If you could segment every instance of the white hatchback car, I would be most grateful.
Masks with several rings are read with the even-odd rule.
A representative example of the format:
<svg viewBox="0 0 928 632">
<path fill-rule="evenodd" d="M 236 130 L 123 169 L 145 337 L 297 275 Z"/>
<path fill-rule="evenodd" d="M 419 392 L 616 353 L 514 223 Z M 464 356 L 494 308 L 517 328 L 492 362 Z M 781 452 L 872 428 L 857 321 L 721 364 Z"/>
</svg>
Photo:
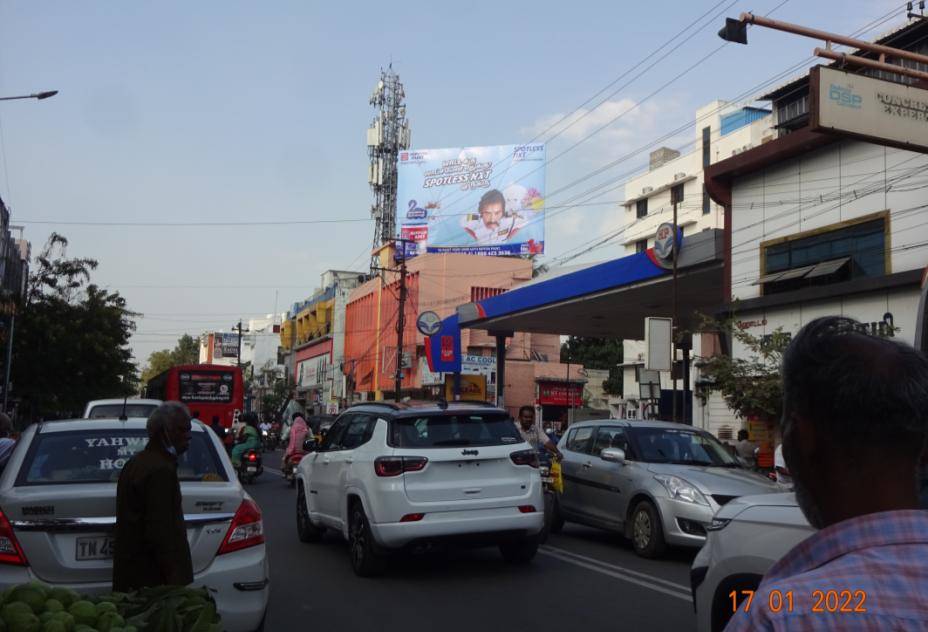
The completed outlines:
<svg viewBox="0 0 928 632">
<path fill-rule="evenodd" d="M 113 532 L 116 518 L 116 481 L 125 462 L 148 443 L 144 419 L 118 420 L 85 419 L 34 424 L 24 432 L 0 478 L 0 589 L 34 580 L 92 595 L 111 592 Z M 226 632 L 248 632 L 262 629 L 269 593 L 269 572 L 261 511 L 243 489 L 217 436 L 199 421 L 193 425 L 190 447 L 177 463 L 196 585 L 207 587 L 215 599 Z"/>
<path fill-rule="evenodd" d="M 393 550 L 447 544 L 498 545 L 506 560 L 525 564 L 535 556 L 544 520 L 543 492 L 536 452 L 521 437 L 510 416 L 502 409 L 471 403 L 392 404 L 380 402 L 353 406 L 339 417 L 318 449 L 304 457 L 298 466 L 297 527 L 301 541 L 318 541 L 325 529 L 331 529 L 349 540 L 352 567 L 358 575 L 367 576 L 383 571 L 386 553 Z"/>
<path fill-rule="evenodd" d="M 123 416 L 127 418 L 146 418 L 163 403 L 161 400 L 155 399 L 125 398 L 93 400 L 88 403 L 82 416 L 86 419 L 117 419 Z"/>
<path fill-rule="evenodd" d="M 795 546 L 815 532 L 798 507 L 793 493 L 774 493 L 737 498 L 724 506 L 717 512 L 708 531 L 706 543 L 695 558 L 691 568 L 691 582 L 699 632 L 722 631 L 735 611 L 730 593 L 756 589 L 767 570 Z"/>
</svg>

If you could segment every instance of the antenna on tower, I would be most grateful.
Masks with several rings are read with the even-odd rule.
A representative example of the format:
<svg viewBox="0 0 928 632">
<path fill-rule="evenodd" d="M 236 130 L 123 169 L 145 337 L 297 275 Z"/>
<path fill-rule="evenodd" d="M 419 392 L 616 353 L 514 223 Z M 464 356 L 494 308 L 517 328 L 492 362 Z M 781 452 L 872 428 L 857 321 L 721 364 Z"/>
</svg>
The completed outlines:
<svg viewBox="0 0 928 632">
<path fill-rule="evenodd" d="M 381 69 L 380 78 L 368 102 L 375 108 L 375 115 L 367 133 L 367 142 L 370 160 L 369 181 L 373 195 L 371 213 L 375 221 L 371 267 L 372 275 L 380 264 L 376 251 L 394 240 L 396 233 L 397 160 L 399 151 L 409 148 L 411 137 L 409 124 L 406 118 L 405 93 L 398 74 L 392 70 L 392 59 L 387 71 Z"/>
</svg>

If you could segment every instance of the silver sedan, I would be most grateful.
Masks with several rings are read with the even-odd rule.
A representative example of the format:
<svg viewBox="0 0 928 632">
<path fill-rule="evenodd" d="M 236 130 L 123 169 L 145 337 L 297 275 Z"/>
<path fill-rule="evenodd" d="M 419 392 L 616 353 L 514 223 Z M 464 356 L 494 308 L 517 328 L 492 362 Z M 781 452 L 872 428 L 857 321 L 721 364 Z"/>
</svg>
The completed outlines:
<svg viewBox="0 0 928 632">
<path fill-rule="evenodd" d="M 112 581 L 112 558 L 117 478 L 127 460 L 146 445 L 145 419 L 84 419 L 41 423 L 30 426 L 21 437 L 0 479 L 0 590 L 16 584 L 35 581 L 88 594 L 110 593 Z M 194 585 L 207 587 L 215 598 L 226 632 L 261 630 L 269 594 L 269 571 L 260 508 L 244 491 L 218 438 L 203 424 L 195 422 L 188 451 L 177 461 L 188 537 L 194 568 Z"/>
<path fill-rule="evenodd" d="M 656 421 L 598 420 L 574 424 L 560 441 L 559 448 L 564 455 L 562 466 L 564 489 L 556 505 L 552 529 L 557 531 L 566 520 L 618 532 L 630 538 L 636 552 L 643 557 L 659 557 L 668 545 L 702 547 L 706 537 L 706 527 L 720 507 L 739 496 L 778 492 L 779 488 L 765 477 L 746 469 L 710 434 L 687 425 Z"/>
</svg>

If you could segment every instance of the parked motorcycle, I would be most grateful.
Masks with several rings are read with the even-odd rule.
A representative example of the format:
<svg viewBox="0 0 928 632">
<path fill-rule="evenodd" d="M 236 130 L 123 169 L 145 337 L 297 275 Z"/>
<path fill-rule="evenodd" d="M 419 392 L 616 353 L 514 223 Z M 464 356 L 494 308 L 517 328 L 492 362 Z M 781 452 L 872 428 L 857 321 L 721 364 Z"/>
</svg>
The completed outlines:
<svg viewBox="0 0 928 632">
<path fill-rule="evenodd" d="M 261 454 L 259 450 L 249 449 L 242 456 L 241 462 L 238 467 L 238 472 L 239 480 L 244 484 L 252 483 L 259 475 L 263 473 L 263 466 Z"/>
</svg>

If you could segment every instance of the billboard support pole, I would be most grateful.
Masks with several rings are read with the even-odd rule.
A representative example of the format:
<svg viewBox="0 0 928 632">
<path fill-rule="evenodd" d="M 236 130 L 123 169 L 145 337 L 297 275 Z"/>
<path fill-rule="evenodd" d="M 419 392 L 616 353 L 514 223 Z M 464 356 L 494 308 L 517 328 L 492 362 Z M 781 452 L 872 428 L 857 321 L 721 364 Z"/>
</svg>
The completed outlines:
<svg viewBox="0 0 928 632">
<path fill-rule="evenodd" d="M 242 322 L 240 318 L 237 327 L 238 336 L 237 359 L 237 367 L 241 370 L 242 362 L 241 364 L 242 341 Z"/>
<path fill-rule="evenodd" d="M 674 371 L 674 366 L 676 359 L 676 351 L 677 347 L 676 332 L 678 318 L 677 309 L 678 270 L 677 266 L 678 258 L 678 245 L 677 241 L 678 237 L 678 196 L 674 195 L 673 204 L 673 226 L 674 228 L 672 258 L 672 271 L 673 275 L 672 284 L 672 314 L 671 337 L 671 363 L 670 363 L 672 383 L 672 421 L 677 423 L 677 380 Z"/>
<path fill-rule="evenodd" d="M 397 323 L 397 348 L 395 382 L 395 398 L 398 403 L 401 399 L 402 386 L 403 376 L 403 354 L 405 319 L 405 306 L 407 299 L 407 289 L 406 280 L 407 274 L 405 246 L 405 242 L 400 242 L 403 249 L 403 255 L 400 260 L 399 276 L 400 274 L 399 285 L 398 314 Z"/>
</svg>

